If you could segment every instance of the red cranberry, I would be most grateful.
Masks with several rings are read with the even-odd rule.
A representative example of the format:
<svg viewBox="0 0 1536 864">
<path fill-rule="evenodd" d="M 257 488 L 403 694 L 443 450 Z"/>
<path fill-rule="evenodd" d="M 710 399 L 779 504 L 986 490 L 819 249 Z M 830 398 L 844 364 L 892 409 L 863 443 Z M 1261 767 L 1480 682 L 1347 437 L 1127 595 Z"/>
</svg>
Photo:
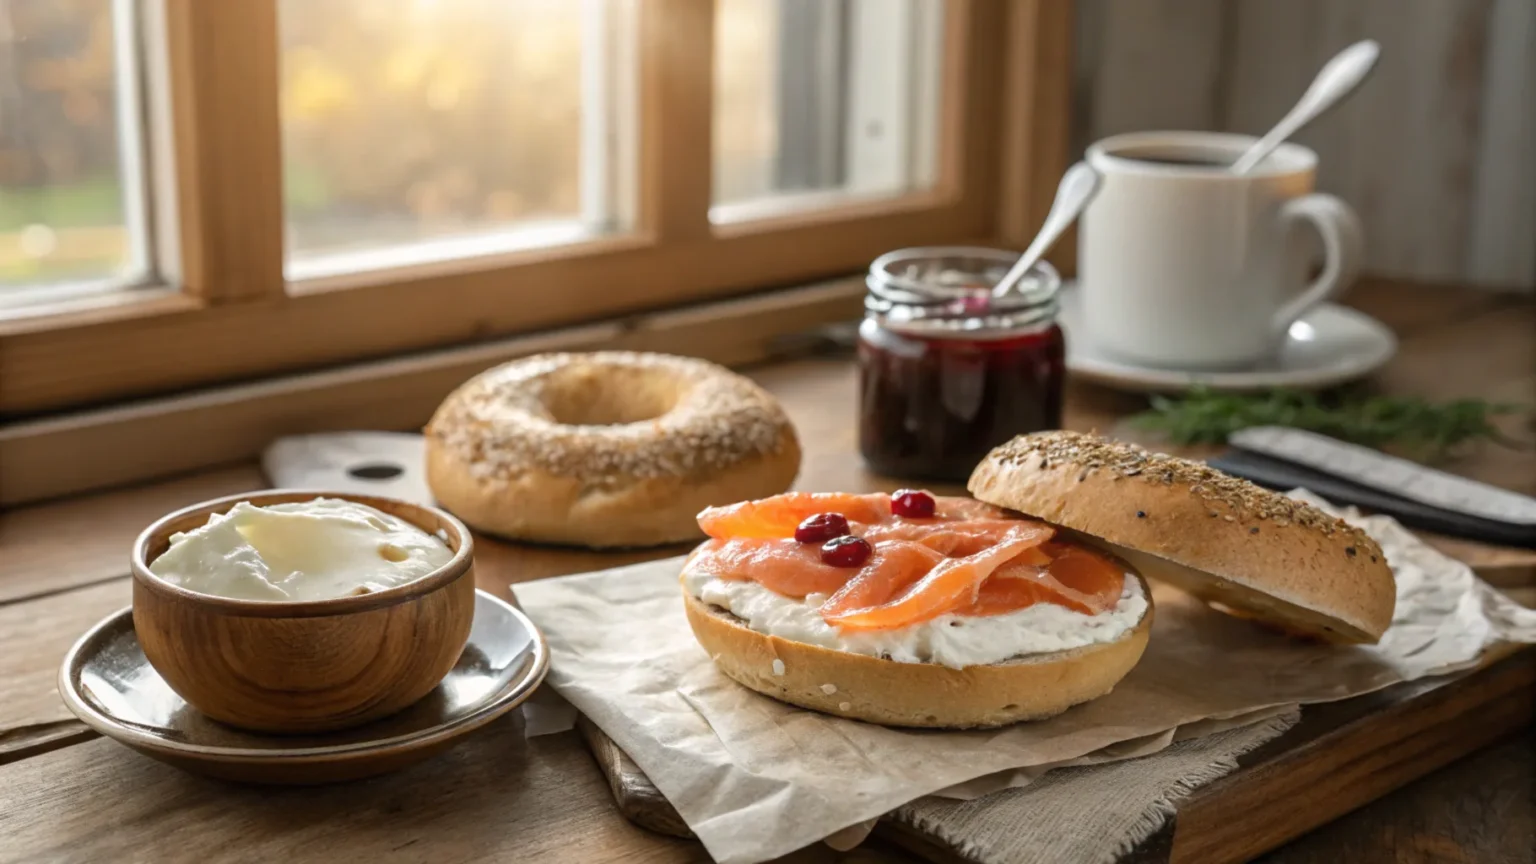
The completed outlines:
<svg viewBox="0 0 1536 864">
<path fill-rule="evenodd" d="M 936 503 L 934 498 L 926 492 L 919 490 L 902 489 L 893 494 L 891 502 L 893 515 L 909 518 L 932 518 L 936 511 Z"/>
<path fill-rule="evenodd" d="M 872 546 L 865 540 L 857 536 L 845 535 L 827 541 L 821 548 L 820 558 L 827 565 L 844 568 L 856 568 L 862 566 L 872 554 Z"/>
<path fill-rule="evenodd" d="M 850 533 L 849 523 L 843 515 L 832 512 L 828 512 L 810 516 L 799 524 L 793 535 L 798 542 L 808 544 L 819 544 Z"/>
</svg>

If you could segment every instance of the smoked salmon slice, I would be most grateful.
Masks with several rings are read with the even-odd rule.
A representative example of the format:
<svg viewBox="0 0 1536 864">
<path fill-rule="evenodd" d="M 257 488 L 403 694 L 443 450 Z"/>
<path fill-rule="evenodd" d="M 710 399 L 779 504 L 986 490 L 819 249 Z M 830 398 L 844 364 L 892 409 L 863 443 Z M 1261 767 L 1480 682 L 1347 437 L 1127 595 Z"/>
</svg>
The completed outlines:
<svg viewBox="0 0 1536 864">
<path fill-rule="evenodd" d="M 764 499 L 705 509 L 698 515 L 698 523 L 707 535 L 719 539 L 772 539 L 793 537 L 796 526 L 809 517 L 828 512 L 841 514 L 851 522 L 880 526 L 881 530 L 894 533 L 872 537 L 865 535 L 872 543 L 882 539 L 916 539 L 927 532 L 956 524 L 1004 526 L 994 531 L 998 535 L 1018 519 L 1008 519 L 1000 508 L 971 499 L 944 497 L 937 499 L 938 509 L 933 518 L 911 519 L 893 516 L 889 495 L 878 493 L 860 495 L 845 493 L 787 493 Z"/>
<path fill-rule="evenodd" d="M 923 544 L 907 541 L 887 541 L 875 544 L 871 559 L 850 579 L 820 607 L 820 613 L 827 619 L 849 612 L 881 605 L 909 587 L 945 559 L 943 554 Z"/>
<path fill-rule="evenodd" d="M 1089 614 L 1097 614 L 1113 607 L 1118 603 L 1123 591 L 1125 575 L 1124 568 L 1106 556 L 1090 549 L 1079 546 L 1068 546 L 1053 557 L 1048 567 L 1048 573 L 1065 590 L 1083 598 Z"/>
<path fill-rule="evenodd" d="M 792 540 L 745 539 L 727 541 L 709 540 L 690 557 L 690 566 L 721 579 L 733 581 L 755 581 L 778 594 L 799 599 L 809 594 L 832 594 L 844 587 L 856 571 L 827 565 L 821 561 L 819 546 L 796 543 Z"/>
<path fill-rule="evenodd" d="M 1051 602 L 1084 614 L 1095 615 L 1114 607 L 1121 596 L 1125 576 L 1123 569 L 1107 558 L 1089 550 L 1063 544 L 1050 543 L 1043 548 L 1055 554 L 1043 563 L 1028 561 L 1021 556 L 998 568 L 982 586 L 974 602 L 956 611 L 960 615 L 985 616 L 1007 613 L 1041 602 Z"/>
<path fill-rule="evenodd" d="M 975 617 L 983 617 L 1003 614 L 1032 606 L 1042 602 L 1058 601 L 1063 595 L 1053 587 L 1043 568 L 1027 565 L 1036 574 L 1034 579 L 1017 572 L 1012 577 L 1004 577 L 1001 572 L 1002 568 L 983 584 L 974 601 L 955 610 L 956 614 Z"/>
<path fill-rule="evenodd" d="M 898 629 L 951 613 L 966 616 L 996 616 L 1047 601 L 1090 616 L 1114 607 L 1122 594 L 1125 572 L 1114 560 L 1089 548 L 1055 539 L 1053 527 L 972 499 L 938 498 L 933 518 L 910 518 L 893 515 L 890 496 L 882 494 L 793 493 L 703 511 L 698 522 L 712 538 L 694 551 L 688 566 L 725 580 L 752 580 L 785 597 L 828 596 L 818 610 L 826 622 L 850 631 Z M 795 528 L 808 517 L 831 512 L 847 517 L 851 531 L 871 544 L 870 558 L 860 567 L 836 567 L 822 561 L 820 544 L 796 542 Z"/>
<path fill-rule="evenodd" d="M 843 493 L 787 493 L 765 499 L 706 509 L 699 514 L 698 523 L 705 534 L 718 539 L 776 539 L 793 537 L 796 527 L 808 517 L 822 513 L 839 513 L 852 522 L 875 523 L 891 517 L 890 497 L 882 494 L 858 495 Z"/>
<path fill-rule="evenodd" d="M 900 628 L 923 622 L 974 603 L 982 586 L 993 572 L 1027 550 L 1038 546 L 1051 538 L 1055 530 L 1043 523 L 1019 522 L 995 546 L 968 556 L 944 559 L 896 599 L 880 606 L 824 616 L 829 622 L 847 630 L 879 630 Z"/>
<path fill-rule="evenodd" d="M 1009 530 L 1021 522 L 1017 519 L 991 518 L 977 518 L 961 520 L 935 519 L 898 519 L 870 526 L 860 535 L 872 543 L 887 541 L 910 541 L 922 544 L 946 556 L 964 556 L 974 554 L 999 543 Z"/>
</svg>

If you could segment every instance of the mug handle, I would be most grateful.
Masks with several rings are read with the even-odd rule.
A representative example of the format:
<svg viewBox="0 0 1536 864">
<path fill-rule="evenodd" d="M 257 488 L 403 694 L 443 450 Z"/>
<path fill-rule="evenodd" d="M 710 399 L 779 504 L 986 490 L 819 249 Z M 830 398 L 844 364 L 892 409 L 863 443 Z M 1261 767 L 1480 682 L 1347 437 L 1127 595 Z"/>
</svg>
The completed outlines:
<svg viewBox="0 0 1536 864">
<path fill-rule="evenodd" d="M 1314 193 L 1289 200 L 1282 205 L 1279 212 L 1281 221 L 1288 225 L 1300 220 L 1311 224 L 1323 240 L 1325 259 L 1323 271 L 1302 293 L 1281 307 L 1272 318 L 1272 333 L 1277 340 L 1283 339 L 1291 324 L 1317 305 L 1341 295 L 1354 282 L 1359 270 L 1363 248 L 1363 239 L 1359 220 L 1354 211 L 1342 200 L 1332 195 Z"/>
</svg>

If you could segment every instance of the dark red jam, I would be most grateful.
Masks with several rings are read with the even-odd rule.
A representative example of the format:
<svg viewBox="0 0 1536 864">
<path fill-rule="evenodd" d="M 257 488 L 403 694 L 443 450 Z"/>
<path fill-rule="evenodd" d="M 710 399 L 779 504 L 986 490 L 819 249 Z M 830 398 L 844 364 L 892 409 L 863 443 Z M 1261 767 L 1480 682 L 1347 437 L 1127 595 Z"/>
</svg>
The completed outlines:
<svg viewBox="0 0 1536 864">
<path fill-rule="evenodd" d="M 858 350 L 860 373 L 860 448 L 864 459 L 876 472 L 895 477 L 965 482 L 977 463 L 994 447 L 1021 433 L 1060 428 L 1064 375 L 1064 338 L 1057 324 L 1045 322 L 1030 330 L 997 338 L 966 339 L 959 333 L 923 337 L 895 331 L 868 317 L 860 324 Z"/>
</svg>

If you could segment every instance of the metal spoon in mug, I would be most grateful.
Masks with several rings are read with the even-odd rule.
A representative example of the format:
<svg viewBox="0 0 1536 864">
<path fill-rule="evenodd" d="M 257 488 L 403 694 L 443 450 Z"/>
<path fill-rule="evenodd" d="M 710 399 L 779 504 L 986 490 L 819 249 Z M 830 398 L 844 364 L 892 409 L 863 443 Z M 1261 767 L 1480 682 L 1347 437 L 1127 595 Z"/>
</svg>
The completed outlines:
<svg viewBox="0 0 1536 864">
<path fill-rule="evenodd" d="M 1066 229 L 1080 216 L 1099 188 L 1100 174 L 1085 162 L 1078 162 L 1068 169 L 1060 182 L 1054 202 L 1036 237 L 1015 263 L 992 289 L 992 296 L 1000 297 L 1015 290 L 1016 286 L 1051 248 Z"/>
<path fill-rule="evenodd" d="M 1261 139 L 1254 144 L 1233 163 L 1230 170 L 1233 174 L 1242 175 L 1252 170 L 1278 146 L 1357 88 L 1372 70 L 1381 51 L 1377 42 L 1368 39 L 1353 44 L 1332 58 L 1321 70 L 1298 102 L 1286 116 Z"/>
</svg>

